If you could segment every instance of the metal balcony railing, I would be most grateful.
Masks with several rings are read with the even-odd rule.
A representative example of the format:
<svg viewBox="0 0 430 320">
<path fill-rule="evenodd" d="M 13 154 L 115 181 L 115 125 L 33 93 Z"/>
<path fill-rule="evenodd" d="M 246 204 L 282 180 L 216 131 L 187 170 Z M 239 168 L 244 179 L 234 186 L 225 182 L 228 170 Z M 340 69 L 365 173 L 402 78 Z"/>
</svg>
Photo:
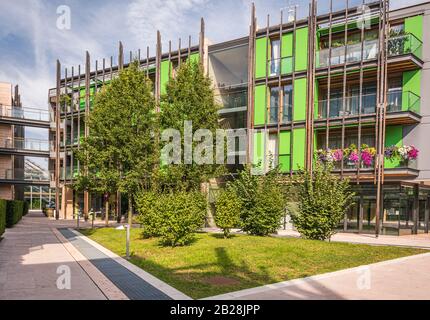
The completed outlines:
<svg viewBox="0 0 430 320">
<path fill-rule="evenodd" d="M 0 170 L 0 179 L 7 180 L 16 180 L 40 182 L 48 182 L 49 180 L 49 175 L 48 171 L 34 171 L 22 169 L 4 169 Z"/>
<path fill-rule="evenodd" d="M 280 118 L 282 124 L 283 123 L 287 123 L 292 121 L 292 105 L 288 104 L 284 104 L 281 111 L 282 113 L 280 116 L 279 112 L 279 107 L 276 103 L 276 105 L 271 105 L 268 112 L 268 124 L 277 124 Z"/>
<path fill-rule="evenodd" d="M 287 57 L 275 59 L 268 61 L 268 70 L 269 76 L 278 76 L 281 74 L 287 74 L 292 73 L 293 63 L 293 57 L 291 56 Z"/>
<path fill-rule="evenodd" d="M 365 40 L 363 43 L 363 49 L 361 42 L 344 46 L 332 47 L 331 50 L 331 58 L 329 48 L 319 50 L 316 57 L 317 61 L 315 66 L 320 67 L 327 67 L 329 64 L 333 66 L 345 63 L 351 63 L 376 59 L 379 51 L 379 39 L 373 40 Z M 412 34 L 405 34 L 403 35 L 391 36 L 388 40 L 388 56 L 392 57 L 405 54 L 412 54 L 421 59 L 422 57 L 422 42 Z"/>
<path fill-rule="evenodd" d="M 336 118 L 346 116 L 357 116 L 360 112 L 360 95 L 354 95 L 344 98 L 333 98 L 329 100 L 320 100 L 317 104 L 319 119 Z M 410 111 L 417 113 L 419 113 L 420 107 L 420 97 L 412 92 L 408 91 L 396 90 L 387 93 L 387 112 L 389 113 L 393 112 Z M 375 92 L 371 94 L 365 94 L 361 96 L 361 115 L 376 114 L 377 96 Z"/>
<path fill-rule="evenodd" d="M 223 109 L 232 109 L 236 108 L 247 107 L 247 104 L 248 94 L 247 90 L 243 90 L 243 91 L 227 93 L 220 94 L 215 97 L 215 101 L 220 105 L 221 105 Z"/>
<path fill-rule="evenodd" d="M 47 140 L 30 139 L 14 138 L 15 139 L 9 138 L 5 138 L 7 139 L 2 139 L 0 142 L 0 148 L 10 149 L 14 149 L 26 151 L 33 151 L 48 152 L 49 150 L 49 141 Z"/>
<path fill-rule="evenodd" d="M 49 122 L 51 118 L 49 112 L 47 111 L 36 109 L 28 108 L 24 108 L 9 106 L 0 105 L 0 118 L 7 118 L 27 120 L 38 121 Z"/>
</svg>

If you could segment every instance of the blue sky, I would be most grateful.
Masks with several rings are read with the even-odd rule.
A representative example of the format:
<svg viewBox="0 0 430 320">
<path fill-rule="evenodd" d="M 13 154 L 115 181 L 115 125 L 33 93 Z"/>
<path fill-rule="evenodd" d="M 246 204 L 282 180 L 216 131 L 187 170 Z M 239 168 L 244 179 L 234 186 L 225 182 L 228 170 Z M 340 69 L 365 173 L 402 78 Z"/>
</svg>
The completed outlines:
<svg viewBox="0 0 430 320">
<path fill-rule="evenodd" d="M 92 59 L 99 59 L 117 54 L 117 45 L 119 40 L 123 41 L 126 50 L 145 49 L 148 45 L 154 48 L 156 29 L 161 31 L 165 49 L 169 40 L 176 44 L 178 38 L 187 39 L 190 34 L 196 43 L 199 30 L 200 16 L 205 18 L 208 38 L 214 43 L 247 35 L 248 29 L 251 3 L 255 2 L 257 8 L 258 24 L 264 26 L 267 14 L 271 14 L 274 23 L 279 21 L 280 10 L 290 5 L 297 5 L 299 16 L 304 17 L 308 11 L 308 0 L 123 0 L 24 0 L 14 1 L 0 0 L 0 81 L 6 81 L 20 85 L 24 104 L 29 107 L 47 108 L 47 90 L 55 84 L 55 61 L 58 57 L 64 66 L 76 66 L 83 62 L 85 50 L 90 51 Z M 60 30 L 56 27 L 57 17 L 57 8 L 61 5 L 68 5 L 71 11 L 71 30 Z M 424 0 L 392 0 L 391 4 L 393 8 L 424 2 Z M 328 4 L 328 0 L 319 0 L 320 12 Z M 342 8 L 347 1 L 334 0 L 338 9 Z M 349 0 L 350 6 L 361 3 L 361 0 Z"/>
</svg>

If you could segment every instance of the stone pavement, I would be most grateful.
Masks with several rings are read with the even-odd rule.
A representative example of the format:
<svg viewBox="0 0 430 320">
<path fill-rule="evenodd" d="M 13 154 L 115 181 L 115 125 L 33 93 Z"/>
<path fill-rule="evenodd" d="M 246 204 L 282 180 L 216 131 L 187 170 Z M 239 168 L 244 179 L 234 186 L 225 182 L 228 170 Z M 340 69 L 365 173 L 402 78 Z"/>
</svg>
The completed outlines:
<svg viewBox="0 0 430 320">
<path fill-rule="evenodd" d="M 379 263 L 301 279 L 293 280 L 266 286 L 254 288 L 208 298 L 208 300 L 299 300 L 303 299 L 312 300 L 393 300 L 397 299 L 404 300 L 430 300 L 430 291 L 428 287 L 430 282 L 430 253 L 419 255 Z"/>
<path fill-rule="evenodd" d="M 61 222 L 48 223 L 48 219 L 41 214 L 32 212 L 27 215 L 23 220 L 12 229 L 8 229 L 0 242 L 0 300 L 6 300 L 34 299 L 41 300 L 96 300 L 107 299 L 87 274 L 65 248 L 52 231 L 52 225 L 61 225 Z M 71 290 L 61 290 L 57 288 L 57 279 L 62 275 L 57 273 L 59 267 L 66 266 L 70 268 L 71 276 Z"/>
</svg>

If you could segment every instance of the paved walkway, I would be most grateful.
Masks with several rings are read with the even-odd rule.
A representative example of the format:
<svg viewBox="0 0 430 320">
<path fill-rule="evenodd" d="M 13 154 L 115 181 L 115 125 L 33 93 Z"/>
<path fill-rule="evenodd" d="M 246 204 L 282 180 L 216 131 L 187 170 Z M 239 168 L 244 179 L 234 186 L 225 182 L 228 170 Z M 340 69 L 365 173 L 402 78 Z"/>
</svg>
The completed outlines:
<svg viewBox="0 0 430 320">
<path fill-rule="evenodd" d="M 52 225 L 60 225 L 62 222 L 49 223 L 47 218 L 43 217 L 41 213 L 29 213 L 21 222 L 11 229 L 7 229 L 0 244 L 0 299 L 14 300 L 19 299 L 67 300 L 94 300 L 107 299 L 104 295 L 78 263 L 70 254 L 52 231 Z M 62 266 L 70 267 L 71 277 L 71 290 L 61 290 L 57 288 L 57 280 L 61 274 L 57 274 L 57 269 Z"/>
<path fill-rule="evenodd" d="M 240 291 L 209 298 L 209 300 L 299 300 L 303 299 L 312 300 L 396 300 L 430 300 L 430 291 L 428 287 L 430 282 L 430 253 L 425 254 L 393 260 L 362 267 L 344 270 L 327 274 L 289 281 Z"/>
<path fill-rule="evenodd" d="M 377 238 L 372 234 L 341 233 L 338 233 L 332 237 L 331 241 L 336 242 L 342 242 L 362 244 L 377 245 L 389 246 L 410 247 L 425 249 L 430 249 L 430 234 L 425 234 L 405 236 L 390 236 L 382 235 Z M 291 237 L 298 238 L 301 236 L 298 232 L 291 230 L 280 230 L 276 236 L 277 237 Z M 221 233 L 221 230 L 217 228 L 205 228 L 204 231 L 209 232 L 217 233 Z M 240 233 L 239 230 L 232 230 L 237 233 Z"/>
</svg>

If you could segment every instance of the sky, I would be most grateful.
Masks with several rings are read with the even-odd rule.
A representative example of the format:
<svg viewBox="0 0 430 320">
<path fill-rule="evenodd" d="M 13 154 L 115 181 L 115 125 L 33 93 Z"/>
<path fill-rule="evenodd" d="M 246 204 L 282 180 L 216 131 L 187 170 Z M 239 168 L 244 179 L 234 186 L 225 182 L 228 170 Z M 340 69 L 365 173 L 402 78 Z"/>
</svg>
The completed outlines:
<svg viewBox="0 0 430 320">
<path fill-rule="evenodd" d="M 48 89 L 54 87 L 56 59 L 59 59 L 64 67 L 76 66 L 83 63 L 86 49 L 90 52 L 92 61 L 117 55 L 119 39 L 123 42 L 126 51 L 146 50 L 147 45 L 154 49 L 157 29 L 161 31 L 163 48 L 167 48 L 169 39 L 175 48 L 180 37 L 187 43 L 188 35 L 192 36 L 193 44 L 197 44 L 201 17 L 205 18 L 207 37 L 214 43 L 229 40 L 247 35 L 250 17 L 250 9 L 252 1 L 256 4 L 258 25 L 265 26 L 267 13 L 271 15 L 273 24 L 279 22 L 280 11 L 293 5 L 297 5 L 299 17 L 306 17 L 308 10 L 308 0 L 120 0 L 22 0 L 16 1 L 0 0 L 0 81 L 4 81 L 19 84 L 24 106 L 43 109 L 47 109 Z M 425 2 L 425 0 L 391 0 L 391 7 L 395 8 Z M 62 18 L 64 14 L 63 8 L 70 9 L 70 29 Z M 319 13 L 323 12 L 330 0 L 319 0 Z M 338 10 L 345 6 L 346 1 L 333 0 Z M 349 6 L 360 4 L 363 0 L 349 0 Z"/>
</svg>

